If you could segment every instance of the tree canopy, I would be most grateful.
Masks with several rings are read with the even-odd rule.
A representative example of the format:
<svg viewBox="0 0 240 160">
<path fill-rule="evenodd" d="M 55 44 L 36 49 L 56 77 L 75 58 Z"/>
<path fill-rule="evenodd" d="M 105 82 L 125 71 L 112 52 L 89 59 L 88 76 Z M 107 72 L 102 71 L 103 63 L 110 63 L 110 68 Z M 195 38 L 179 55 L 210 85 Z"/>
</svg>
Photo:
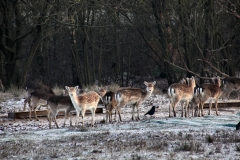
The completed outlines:
<svg viewBox="0 0 240 160">
<path fill-rule="evenodd" d="M 195 75 L 201 78 L 219 75 L 224 77 L 229 76 L 237 76 L 240 68 L 239 62 L 240 58 L 239 50 L 240 16 L 240 1 L 226 0 L 221 1 L 205 0 L 194 1 L 188 0 L 151 0 L 147 1 L 139 0 L 38 0 L 2 0 L 0 4 L 0 76 L 4 86 L 16 85 L 23 88 L 29 82 L 38 80 L 50 85 L 90 85 L 96 83 L 101 84 L 118 83 L 123 86 L 129 85 L 132 78 L 139 77 L 144 77 L 151 79 L 158 77 L 167 78 L 170 84 L 185 76 Z"/>
</svg>

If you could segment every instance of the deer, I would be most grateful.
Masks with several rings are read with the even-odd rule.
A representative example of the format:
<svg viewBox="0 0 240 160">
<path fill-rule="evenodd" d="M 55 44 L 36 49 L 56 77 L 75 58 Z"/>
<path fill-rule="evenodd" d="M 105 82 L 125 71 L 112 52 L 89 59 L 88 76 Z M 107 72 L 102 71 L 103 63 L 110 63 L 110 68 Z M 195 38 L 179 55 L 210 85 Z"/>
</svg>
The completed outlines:
<svg viewBox="0 0 240 160">
<path fill-rule="evenodd" d="M 73 105 L 70 97 L 68 96 L 61 96 L 53 95 L 55 96 L 51 96 L 47 101 L 47 104 L 50 110 L 49 115 L 48 113 L 49 127 L 51 130 L 51 125 L 52 117 L 55 124 L 58 129 L 59 127 L 57 123 L 56 118 L 56 117 L 59 111 L 65 111 L 64 122 L 63 127 L 65 127 L 65 123 L 66 123 L 67 116 L 70 116 L 70 126 L 72 126 L 72 116 L 71 111 L 75 111 L 75 109 Z"/>
<path fill-rule="evenodd" d="M 171 117 L 171 113 L 170 111 L 172 106 L 174 117 L 176 117 L 176 113 L 175 109 L 177 105 L 180 101 L 186 101 L 185 117 L 188 117 L 189 115 L 189 108 L 188 106 L 190 101 L 192 100 L 194 92 L 194 87 L 195 89 L 196 83 L 194 77 L 192 77 L 188 79 L 188 84 L 174 83 L 168 87 L 168 95 L 170 99 L 169 112 L 169 117 Z M 182 115 L 181 115 L 183 118 L 184 107 L 182 104 Z"/>
<path fill-rule="evenodd" d="M 144 81 L 144 83 L 146 86 L 146 90 L 143 90 L 139 88 L 125 88 L 119 89 L 115 95 L 115 98 L 117 102 L 117 106 L 116 108 L 119 115 L 120 122 L 121 120 L 122 122 L 121 118 L 120 113 L 121 108 L 127 105 L 132 105 L 132 119 L 134 122 L 135 118 L 134 114 L 135 112 L 135 107 L 137 110 L 137 120 L 140 120 L 139 115 L 139 107 L 144 101 L 150 97 L 154 89 L 154 85 L 156 84 L 156 81 L 152 82 L 148 82 Z"/>
<path fill-rule="evenodd" d="M 77 117 L 76 124 L 77 125 L 78 125 L 78 121 L 80 112 L 81 112 L 82 118 L 82 127 L 84 127 L 84 118 L 86 110 L 90 110 L 92 115 L 92 120 L 91 125 L 93 128 L 95 121 L 95 112 L 97 108 L 100 98 L 100 96 L 94 91 L 89 91 L 89 92 L 77 95 L 77 91 L 79 87 L 80 86 L 71 87 L 65 86 L 65 87 L 68 92 L 74 107 L 76 110 Z"/>
<path fill-rule="evenodd" d="M 115 93 L 111 91 L 110 91 L 108 92 L 104 95 L 103 100 L 104 104 L 106 104 L 106 123 L 108 123 L 108 118 L 110 123 L 111 121 L 112 123 L 112 113 L 115 108 L 115 122 L 116 120 L 116 108 L 118 103 L 117 102 L 115 97 Z M 119 117 L 121 120 L 120 116 L 121 118 L 120 112 L 118 112 Z"/>
<path fill-rule="evenodd" d="M 227 77 L 223 79 L 222 82 L 221 90 L 222 92 L 222 98 L 225 97 L 229 100 L 230 99 L 229 97 L 231 92 L 234 91 L 239 91 L 240 89 L 240 78 L 232 77 Z M 240 99 L 239 92 L 237 92 L 238 96 L 238 99 Z"/>
<path fill-rule="evenodd" d="M 106 88 L 99 88 L 98 91 L 99 89 L 99 94 L 101 97 L 102 102 L 105 107 L 106 111 L 106 119 L 105 123 L 112 122 L 112 113 L 115 108 L 115 121 L 116 119 L 116 110 L 117 102 L 115 98 L 115 93 L 111 91 L 108 91 L 108 93 Z M 120 115 L 119 117 L 121 117 Z"/>
<path fill-rule="evenodd" d="M 47 100 L 56 94 L 51 94 L 47 93 L 42 90 L 38 90 L 33 92 L 30 94 L 30 110 L 29 115 L 30 121 L 32 121 L 31 116 L 32 118 L 32 110 L 33 110 L 35 114 L 35 118 L 36 118 L 38 122 L 39 120 L 37 116 L 36 110 L 40 101 L 41 100 L 45 100 L 46 102 L 46 107 L 47 105 Z"/>
<path fill-rule="evenodd" d="M 202 86 L 198 89 L 199 91 L 199 95 L 201 110 L 201 114 L 199 109 L 198 111 L 198 116 L 204 116 L 203 109 L 203 107 L 207 100 L 209 100 L 209 110 L 208 115 L 212 114 L 211 113 L 212 104 L 212 100 L 215 100 L 216 115 L 220 115 L 218 113 L 218 107 L 217 109 L 218 104 L 218 100 L 221 95 L 221 80 L 219 76 L 213 79 L 217 81 L 217 83 L 215 84 L 205 83 L 201 85 Z"/>
<path fill-rule="evenodd" d="M 30 96 L 32 92 L 37 91 L 46 92 L 48 94 L 55 94 L 50 86 L 45 85 L 41 83 L 32 83 L 26 87 L 25 90 L 27 93 L 28 94 L 26 99 L 24 101 L 24 107 L 23 109 L 25 112 L 26 108 L 27 102 L 29 106 L 29 108 L 31 108 L 30 105 Z M 48 105 L 41 105 L 45 107 Z"/>
</svg>

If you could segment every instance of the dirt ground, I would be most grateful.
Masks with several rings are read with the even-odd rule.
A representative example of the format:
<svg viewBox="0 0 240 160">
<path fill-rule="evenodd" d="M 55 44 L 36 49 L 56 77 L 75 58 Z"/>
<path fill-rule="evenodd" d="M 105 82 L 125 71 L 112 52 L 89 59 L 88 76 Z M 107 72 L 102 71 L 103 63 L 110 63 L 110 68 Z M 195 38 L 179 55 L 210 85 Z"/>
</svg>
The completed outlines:
<svg viewBox="0 0 240 160">
<path fill-rule="evenodd" d="M 205 109 L 205 117 L 196 117 L 182 118 L 180 115 L 182 108 L 178 106 L 177 117 L 168 117 L 168 107 L 169 103 L 167 98 L 163 96 L 152 97 L 140 107 L 140 121 L 131 121 L 132 111 L 131 107 L 122 108 L 122 122 L 104 123 L 105 113 L 97 114 L 95 118 L 96 123 L 94 127 L 90 127 L 91 121 L 91 114 L 86 115 L 84 121 L 87 126 L 83 127 L 69 126 L 69 118 L 65 127 L 63 127 L 63 117 L 58 117 L 57 121 L 60 127 L 58 130 L 53 123 L 53 129 L 49 129 L 46 117 L 41 117 L 40 121 L 25 119 L 16 119 L 15 121 L 6 117 L 8 111 L 17 110 L 23 109 L 23 100 L 11 100 L 1 103 L 0 122 L 0 155 L 1 159 L 138 159 L 218 159 L 240 159 L 240 132 L 235 129 L 236 124 L 240 121 L 240 108 L 235 107 L 219 109 L 220 116 L 215 116 L 215 112 L 214 108 L 211 115 L 207 115 L 207 109 Z M 152 105 L 159 106 L 156 111 L 153 117 L 143 115 L 151 108 Z M 75 115 L 72 122 L 76 121 Z M 82 121 L 80 117 L 80 126 Z"/>
</svg>

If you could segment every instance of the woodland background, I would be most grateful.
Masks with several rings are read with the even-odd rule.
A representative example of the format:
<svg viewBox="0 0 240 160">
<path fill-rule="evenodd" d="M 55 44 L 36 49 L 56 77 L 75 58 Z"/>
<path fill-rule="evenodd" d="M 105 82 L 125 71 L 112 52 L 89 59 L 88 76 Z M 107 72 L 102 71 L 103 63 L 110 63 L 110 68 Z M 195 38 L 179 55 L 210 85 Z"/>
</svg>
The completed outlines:
<svg viewBox="0 0 240 160">
<path fill-rule="evenodd" d="M 201 78 L 218 75 L 223 77 L 230 76 L 237 76 L 240 69 L 240 44 L 240 0 L 200 0 L 196 1 L 188 0 L 1 0 L 0 5 L 0 79 L 5 87 L 15 86 L 22 87 L 33 81 L 40 81 L 51 86 L 56 85 L 62 86 L 67 85 L 75 85 L 86 86 L 94 84 L 103 85 L 113 83 L 117 83 L 123 86 L 132 85 L 132 82 L 162 78 L 167 79 L 168 83 L 176 82 L 183 77 L 195 75 Z"/>
</svg>

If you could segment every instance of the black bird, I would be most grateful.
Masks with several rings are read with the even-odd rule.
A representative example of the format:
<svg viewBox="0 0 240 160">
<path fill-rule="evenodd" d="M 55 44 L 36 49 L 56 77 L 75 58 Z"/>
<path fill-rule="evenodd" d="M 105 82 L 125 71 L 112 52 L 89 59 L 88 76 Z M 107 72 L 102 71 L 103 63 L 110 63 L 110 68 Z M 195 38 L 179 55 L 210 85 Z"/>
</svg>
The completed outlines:
<svg viewBox="0 0 240 160">
<path fill-rule="evenodd" d="M 236 130 L 240 130 L 240 121 L 236 126 Z"/>
<path fill-rule="evenodd" d="M 155 112 L 155 108 L 157 107 L 153 106 L 145 115 L 150 115 L 152 118 L 152 116 Z M 149 121 L 150 123 L 150 118 Z"/>
</svg>

